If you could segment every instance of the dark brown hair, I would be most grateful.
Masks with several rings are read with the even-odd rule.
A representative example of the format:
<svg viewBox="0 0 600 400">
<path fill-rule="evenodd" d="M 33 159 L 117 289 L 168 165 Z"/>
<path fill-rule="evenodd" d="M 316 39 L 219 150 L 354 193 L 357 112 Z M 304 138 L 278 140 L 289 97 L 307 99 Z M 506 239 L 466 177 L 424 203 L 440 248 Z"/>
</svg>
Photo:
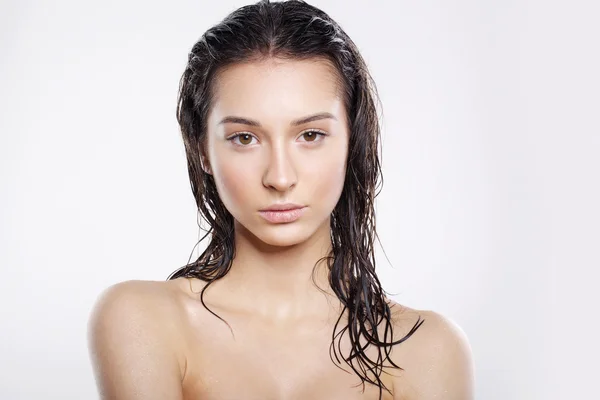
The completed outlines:
<svg viewBox="0 0 600 400">
<path fill-rule="evenodd" d="M 235 254 L 234 220 L 219 198 L 212 175 L 204 172 L 202 165 L 203 144 L 205 139 L 207 117 L 214 94 L 215 77 L 222 68 L 235 63 L 276 58 L 301 60 L 319 58 L 329 61 L 336 68 L 348 117 L 350 137 L 345 182 L 340 198 L 331 215 L 332 250 L 325 258 L 329 271 L 329 282 L 344 308 L 334 327 L 330 349 L 331 360 L 338 364 L 342 334 L 347 332 L 352 346 L 350 354 L 341 357 L 360 378 L 364 390 L 365 381 L 378 386 L 381 399 L 383 389 L 390 392 L 380 378 L 386 359 L 393 367 L 402 369 L 389 358 L 392 346 L 403 342 L 424 322 L 419 318 L 408 334 L 394 342 L 391 310 L 375 271 L 374 242 L 376 237 L 374 201 L 383 182 L 379 157 L 380 126 L 376 107 L 377 89 L 355 44 L 334 20 L 324 12 L 302 1 L 270 2 L 266 0 L 236 9 L 222 21 L 205 32 L 191 50 L 186 68 L 180 81 L 177 114 L 185 147 L 190 182 L 199 212 L 209 227 L 201 241 L 210 234 L 210 242 L 198 259 L 172 273 L 168 279 L 195 277 L 207 282 L 199 296 L 202 303 L 204 290 L 214 281 L 228 273 Z M 364 350 L 369 346 L 376 346 L 378 353 L 377 360 L 370 359 Z M 348 313 L 347 324 L 338 332 L 337 328 L 346 309 Z M 385 329 L 381 338 L 377 328 L 382 322 Z"/>
</svg>

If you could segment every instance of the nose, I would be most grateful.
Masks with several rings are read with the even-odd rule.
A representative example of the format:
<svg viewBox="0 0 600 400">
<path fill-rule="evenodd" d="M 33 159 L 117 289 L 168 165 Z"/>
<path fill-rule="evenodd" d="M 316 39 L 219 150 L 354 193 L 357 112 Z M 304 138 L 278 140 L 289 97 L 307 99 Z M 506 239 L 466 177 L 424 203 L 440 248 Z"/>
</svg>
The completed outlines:
<svg viewBox="0 0 600 400">
<path fill-rule="evenodd" d="M 281 192 L 287 191 L 297 183 L 297 173 L 295 169 L 293 160 L 285 147 L 284 143 L 274 143 L 270 151 L 268 163 L 263 179 L 263 185 L 268 188 L 274 189 Z"/>
</svg>

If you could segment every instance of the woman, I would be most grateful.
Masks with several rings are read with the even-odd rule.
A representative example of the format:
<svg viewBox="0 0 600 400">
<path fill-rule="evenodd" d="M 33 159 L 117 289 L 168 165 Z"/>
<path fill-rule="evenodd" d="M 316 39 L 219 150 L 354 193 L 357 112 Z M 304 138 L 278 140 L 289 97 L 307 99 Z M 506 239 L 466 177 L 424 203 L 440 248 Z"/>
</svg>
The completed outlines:
<svg viewBox="0 0 600 400">
<path fill-rule="evenodd" d="M 375 104 L 376 92 L 365 64 L 353 42 L 327 14 L 301 1 L 261 2 L 238 9 L 204 34 L 193 48 L 180 83 L 177 115 L 185 145 L 191 186 L 200 212 L 209 225 L 210 241 L 199 259 L 174 272 L 166 282 L 130 281 L 111 286 L 98 300 L 90 321 L 90 347 L 97 383 L 103 399 L 346 399 L 440 399 L 463 400 L 472 399 L 472 364 L 467 340 L 455 324 L 433 311 L 417 311 L 388 300 L 375 274 L 373 249 L 375 233 L 374 201 L 381 171 L 378 157 L 379 125 Z"/>
</svg>

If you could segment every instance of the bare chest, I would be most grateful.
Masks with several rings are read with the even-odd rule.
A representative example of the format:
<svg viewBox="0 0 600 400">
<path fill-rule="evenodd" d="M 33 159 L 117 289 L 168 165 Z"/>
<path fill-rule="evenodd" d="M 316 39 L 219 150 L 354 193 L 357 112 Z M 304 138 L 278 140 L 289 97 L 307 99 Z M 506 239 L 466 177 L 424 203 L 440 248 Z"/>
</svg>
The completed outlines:
<svg viewBox="0 0 600 400">
<path fill-rule="evenodd" d="M 190 342 L 187 359 L 187 370 L 184 382 L 185 400 L 298 400 L 302 399 L 353 400 L 380 400 L 378 387 L 365 383 L 364 392 L 360 379 L 340 357 L 341 363 L 334 363 L 335 355 L 330 350 L 333 327 L 323 327 L 319 329 L 304 327 L 288 331 L 279 331 L 246 321 L 225 318 L 233 329 L 233 335 L 225 324 L 217 320 L 208 326 L 190 331 Z M 347 355 L 350 345 L 347 340 L 342 340 L 341 349 L 343 355 Z M 383 374 L 382 378 L 388 388 L 392 389 L 392 382 Z M 391 400 L 392 396 L 384 390 L 381 400 Z"/>
</svg>

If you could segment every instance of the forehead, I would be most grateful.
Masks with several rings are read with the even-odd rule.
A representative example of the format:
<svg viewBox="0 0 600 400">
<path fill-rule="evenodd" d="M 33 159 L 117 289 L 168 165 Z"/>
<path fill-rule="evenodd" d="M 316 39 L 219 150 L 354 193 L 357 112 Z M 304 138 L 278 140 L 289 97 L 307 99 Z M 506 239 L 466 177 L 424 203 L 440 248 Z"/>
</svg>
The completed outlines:
<svg viewBox="0 0 600 400">
<path fill-rule="evenodd" d="M 254 118 L 267 122 L 281 121 L 286 123 L 299 117 L 317 112 L 329 112 L 335 115 L 340 121 L 344 119 L 339 78 L 334 68 L 329 62 L 319 59 L 293 60 L 269 59 L 262 61 L 257 61 L 232 65 L 220 71 L 216 78 L 214 89 L 214 97 L 209 123 L 228 115 L 236 115 Z"/>
</svg>

